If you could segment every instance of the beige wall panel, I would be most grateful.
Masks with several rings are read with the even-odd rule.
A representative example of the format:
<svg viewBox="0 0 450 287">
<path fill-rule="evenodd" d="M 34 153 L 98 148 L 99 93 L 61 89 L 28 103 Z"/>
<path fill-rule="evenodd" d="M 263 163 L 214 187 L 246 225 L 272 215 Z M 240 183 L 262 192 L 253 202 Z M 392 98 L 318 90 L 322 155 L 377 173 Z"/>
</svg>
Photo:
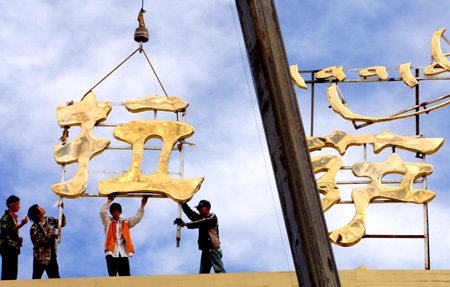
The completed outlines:
<svg viewBox="0 0 450 287">
<path fill-rule="evenodd" d="M 185 287 L 228 287 L 232 286 L 241 287 L 255 287 L 259 286 L 270 287 L 293 287 L 298 286 L 295 272 L 263 272 L 259 273 L 237 273 L 217 274 L 205 275 L 207 274 L 148 276 L 114 277 L 115 278 L 103 277 L 79 278 L 31 280 L 5 281 L 0 281 L 0 287 L 111 287 L 127 287 L 131 286 L 136 287 L 144 286 Z M 355 270 L 343 270 L 339 271 L 340 280 L 343 287 L 437 287 L 450 286 L 450 270 L 371 270 L 357 269 Z"/>
</svg>

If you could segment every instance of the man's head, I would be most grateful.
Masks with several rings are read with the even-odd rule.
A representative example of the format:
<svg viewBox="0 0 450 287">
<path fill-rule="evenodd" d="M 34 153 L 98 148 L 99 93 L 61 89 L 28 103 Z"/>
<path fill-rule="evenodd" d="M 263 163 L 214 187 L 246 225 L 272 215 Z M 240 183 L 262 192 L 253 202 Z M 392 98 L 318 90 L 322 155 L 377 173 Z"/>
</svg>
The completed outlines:
<svg viewBox="0 0 450 287">
<path fill-rule="evenodd" d="M 13 195 L 11 195 L 6 201 L 6 206 L 14 212 L 18 212 L 20 208 L 20 200 L 17 196 Z"/>
<path fill-rule="evenodd" d="M 45 210 L 37 205 L 36 203 L 35 205 L 31 206 L 28 211 L 28 217 L 35 223 L 36 223 L 40 222 L 41 214 L 42 216 L 45 214 Z"/>
<path fill-rule="evenodd" d="M 122 212 L 122 209 L 120 204 L 118 203 L 112 203 L 110 206 L 110 213 L 115 221 L 119 219 Z"/>
<path fill-rule="evenodd" d="M 201 200 L 197 206 L 195 207 L 199 212 L 201 216 L 205 216 L 210 214 L 209 213 L 211 206 L 210 202 L 206 200 Z"/>
</svg>

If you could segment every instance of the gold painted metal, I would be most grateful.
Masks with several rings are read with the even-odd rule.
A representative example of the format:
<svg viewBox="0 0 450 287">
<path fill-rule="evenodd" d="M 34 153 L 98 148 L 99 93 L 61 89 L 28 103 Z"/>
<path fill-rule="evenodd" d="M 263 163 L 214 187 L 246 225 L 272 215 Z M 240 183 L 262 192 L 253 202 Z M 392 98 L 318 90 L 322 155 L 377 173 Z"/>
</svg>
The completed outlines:
<svg viewBox="0 0 450 287">
<path fill-rule="evenodd" d="M 443 34 L 447 29 L 443 28 L 435 31 L 431 41 L 431 47 L 432 57 L 435 62 L 425 68 L 423 72 L 425 76 L 434 76 L 446 72 L 450 72 L 450 62 L 447 58 L 450 54 L 443 54 L 441 48 L 440 41 Z"/>
<path fill-rule="evenodd" d="M 406 63 L 399 66 L 399 73 L 401 77 L 404 82 L 408 87 L 412 88 L 419 84 L 419 83 L 412 74 L 411 71 L 411 63 Z"/>
<path fill-rule="evenodd" d="M 337 173 L 343 165 L 344 159 L 340 157 L 332 155 L 325 155 L 312 158 L 313 171 L 316 174 L 323 172 L 326 173 L 317 180 L 318 189 L 320 193 L 324 195 L 323 199 L 321 201 L 324 213 L 334 205 L 334 204 L 340 201 L 340 194 L 339 189 L 335 181 L 335 177 Z"/>
<path fill-rule="evenodd" d="M 299 88 L 307 90 L 308 89 L 304 80 L 301 76 L 298 71 L 298 65 L 293 65 L 291 66 L 290 67 L 290 71 L 293 82 Z"/>
<path fill-rule="evenodd" d="M 352 190 L 352 196 L 356 209 L 356 213 L 352 221 L 346 226 L 330 233 L 330 238 L 333 243 L 342 246 L 351 246 L 359 242 L 365 233 L 366 216 L 366 212 L 370 202 L 376 199 L 387 199 L 418 204 L 427 203 L 431 201 L 436 195 L 435 193 L 424 189 L 414 189 L 412 185 L 415 179 L 432 174 L 433 166 L 428 164 L 408 162 L 403 162 L 397 154 L 394 153 L 383 163 L 360 162 L 354 164 L 352 170 L 355 176 L 360 177 L 369 177 L 372 181 L 370 185 L 360 188 L 356 188 Z M 387 186 L 381 183 L 382 178 L 389 174 L 402 174 L 403 178 L 399 186 Z"/>
<path fill-rule="evenodd" d="M 127 110 L 134 113 L 152 110 L 156 110 L 172 112 L 178 112 L 186 110 L 189 105 L 188 103 L 175 96 L 170 96 L 170 97 L 154 95 L 155 96 L 149 96 L 141 99 L 129 101 L 125 101 L 125 106 Z"/>
<path fill-rule="evenodd" d="M 194 128 L 190 125 L 180 122 L 157 120 L 145 120 L 141 121 L 132 121 L 123 126 L 117 126 L 114 130 L 114 137 L 131 145 L 133 151 L 131 168 L 124 174 L 118 177 L 104 180 L 99 183 L 98 187 L 100 196 L 106 196 L 116 193 L 120 194 L 137 193 L 163 194 L 171 198 L 176 202 L 183 203 L 191 199 L 200 188 L 204 178 L 178 179 L 171 178 L 168 174 L 168 169 L 171 152 L 174 146 L 179 140 L 183 140 L 190 137 L 194 134 Z M 156 174 L 148 176 L 142 176 L 140 171 L 143 157 L 144 143 L 153 138 L 158 138 L 162 140 L 163 144 L 158 167 Z"/>
<path fill-rule="evenodd" d="M 324 69 L 320 71 L 316 74 L 316 79 L 327 79 L 333 77 L 337 79 L 338 81 L 342 81 L 345 80 L 346 76 L 343 71 L 343 67 L 341 66 L 342 67 L 332 66 L 334 67 L 329 67 Z"/>
<path fill-rule="evenodd" d="M 415 138 L 397 135 L 387 130 L 384 131 L 378 134 L 372 134 L 350 135 L 339 129 L 335 129 L 331 135 L 322 137 L 308 137 L 307 140 L 309 151 L 312 152 L 327 147 L 334 148 L 342 155 L 344 155 L 347 149 L 351 146 L 360 146 L 364 144 L 372 144 L 374 153 L 377 154 L 387 147 L 395 147 L 413 152 L 419 152 L 425 154 L 430 155 L 438 151 L 442 146 L 444 142 L 445 138 Z"/>
<path fill-rule="evenodd" d="M 388 74 L 386 71 L 386 67 L 382 66 L 376 66 L 368 68 L 367 68 L 360 71 L 359 74 L 360 77 L 369 77 L 378 76 L 380 80 L 386 80 L 388 76 Z"/>
<path fill-rule="evenodd" d="M 450 104 L 450 99 L 444 102 L 436 105 L 430 108 L 426 108 L 422 110 L 412 112 L 405 114 L 409 111 L 422 106 L 422 105 L 410 108 L 399 112 L 393 115 L 385 117 L 369 117 L 356 114 L 350 111 L 348 107 L 344 106 L 342 102 L 339 99 L 336 82 L 327 88 L 327 94 L 331 107 L 333 111 L 340 115 L 345 119 L 350 121 L 354 121 L 371 122 L 369 123 L 378 122 L 383 122 L 406 118 L 425 113 L 429 112 Z"/>
<path fill-rule="evenodd" d="M 103 152 L 110 143 L 110 140 L 93 136 L 92 132 L 94 125 L 100 122 L 105 121 L 111 110 L 111 103 L 104 101 L 97 101 L 94 92 L 89 92 L 80 103 L 68 106 L 59 105 L 57 108 L 57 118 L 61 127 L 70 126 L 81 126 L 81 131 L 78 137 L 64 145 L 57 145 L 54 150 L 55 158 L 58 164 L 69 164 L 78 162 L 79 167 L 75 176 L 70 180 L 50 186 L 54 193 L 62 197 L 71 198 L 75 198 L 81 196 L 84 192 L 86 188 L 88 179 L 88 165 L 91 158 Z"/>
<path fill-rule="evenodd" d="M 327 145 L 327 143 L 319 139 L 321 138 L 317 137 L 307 137 L 307 142 L 308 148 L 310 153 L 314 151 L 319 150 L 325 147 L 335 147 L 333 146 Z"/>
</svg>

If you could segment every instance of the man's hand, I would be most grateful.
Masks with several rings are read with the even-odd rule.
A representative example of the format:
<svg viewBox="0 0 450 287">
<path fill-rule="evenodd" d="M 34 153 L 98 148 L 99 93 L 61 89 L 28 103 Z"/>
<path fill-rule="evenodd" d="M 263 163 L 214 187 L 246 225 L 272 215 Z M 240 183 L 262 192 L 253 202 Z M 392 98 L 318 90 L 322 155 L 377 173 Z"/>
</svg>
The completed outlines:
<svg viewBox="0 0 450 287">
<path fill-rule="evenodd" d="M 110 195 L 109 197 L 108 195 L 108 199 L 107 203 L 110 204 L 113 202 L 116 196 Z"/>
<path fill-rule="evenodd" d="M 175 224 L 180 226 L 182 227 L 186 226 L 186 223 L 180 218 L 176 218 L 174 222 L 174 226 Z"/>
<path fill-rule="evenodd" d="M 20 229 L 21 228 L 26 224 L 28 223 L 28 218 L 26 217 L 23 219 L 22 219 L 20 224 L 16 226 L 13 226 L 12 229 L 13 230 L 15 231 Z"/>
<path fill-rule="evenodd" d="M 141 208 L 143 209 L 147 203 L 148 197 L 150 196 L 143 196 L 141 203 Z"/>
<path fill-rule="evenodd" d="M 21 222 L 20 226 L 21 225 L 22 226 L 28 223 L 28 219 L 26 216 Z"/>
</svg>

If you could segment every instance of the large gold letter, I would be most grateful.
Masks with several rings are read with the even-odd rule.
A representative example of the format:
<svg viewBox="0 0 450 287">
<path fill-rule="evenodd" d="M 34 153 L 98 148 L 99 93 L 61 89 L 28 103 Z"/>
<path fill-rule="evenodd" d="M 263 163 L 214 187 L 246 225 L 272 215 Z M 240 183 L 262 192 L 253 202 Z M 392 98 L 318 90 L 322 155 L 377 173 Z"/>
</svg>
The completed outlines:
<svg viewBox="0 0 450 287">
<path fill-rule="evenodd" d="M 436 62 L 425 68 L 424 72 L 423 72 L 425 76 L 434 76 L 446 72 L 450 72 L 450 61 L 448 61 L 447 57 L 450 54 L 443 54 L 441 49 L 440 42 L 442 35 L 447 29 L 443 28 L 438 30 L 434 34 L 431 42 L 431 46 L 432 56 L 435 61 Z M 436 67 L 440 70 L 435 70 Z"/>
<path fill-rule="evenodd" d="M 298 65 L 291 65 L 290 68 L 291 76 L 294 84 L 298 87 L 306 90 L 307 88 L 306 84 L 304 80 L 300 75 L 298 71 Z"/>
<path fill-rule="evenodd" d="M 339 189 L 335 181 L 335 177 L 337 173 L 340 169 L 344 161 L 344 159 L 337 156 L 329 155 L 325 155 L 312 158 L 312 162 L 313 168 L 315 174 L 323 172 L 327 172 L 323 176 L 317 179 L 317 183 L 319 192 L 325 196 L 321 201 L 322 203 L 323 211 L 325 212 L 332 207 L 335 203 L 340 201 L 340 194 Z"/>
<path fill-rule="evenodd" d="M 352 221 L 346 226 L 330 233 L 330 238 L 333 243 L 343 246 L 352 246 L 360 241 L 365 232 L 366 214 L 367 209 L 370 202 L 378 198 L 389 199 L 419 204 L 430 202 L 434 198 L 436 194 L 430 191 L 422 189 L 413 189 L 412 184 L 416 178 L 432 174 L 433 166 L 428 164 L 419 163 L 403 162 L 397 154 L 393 153 L 384 163 L 373 163 L 369 162 L 357 163 L 353 164 L 353 172 L 355 176 L 362 177 L 368 177 L 372 180 L 371 184 L 365 187 L 353 189 L 352 196 L 356 209 L 356 213 Z M 402 174 L 403 178 L 399 186 L 389 186 L 383 185 L 381 181 L 384 176 L 389 174 Z"/>
<path fill-rule="evenodd" d="M 76 126 L 81 125 L 81 131 L 79 136 L 75 139 L 64 145 L 57 145 L 54 150 L 55 158 L 58 164 L 68 164 L 78 162 L 79 166 L 77 173 L 71 180 L 56 184 L 51 187 L 54 193 L 62 197 L 75 198 L 81 196 L 84 192 L 86 188 L 88 179 L 88 165 L 91 158 L 103 152 L 110 143 L 109 139 L 93 137 L 92 131 L 95 124 L 105 120 L 111 110 L 111 103 L 107 102 L 97 101 L 94 92 L 89 92 L 80 103 L 69 106 L 65 106 L 59 105 L 57 109 L 57 118 L 61 127 L 68 126 Z"/>
<path fill-rule="evenodd" d="M 412 88 L 419 84 L 419 83 L 411 73 L 410 66 L 411 68 L 411 63 L 406 63 L 399 66 L 399 73 L 401 77 L 404 82 L 408 87 Z"/>
<path fill-rule="evenodd" d="M 338 81 L 342 81 L 345 80 L 346 76 L 343 71 L 343 67 L 342 67 L 332 66 L 334 67 L 329 67 L 324 69 L 320 71 L 316 74 L 316 79 L 327 79 L 333 77 L 335 77 Z"/>
<path fill-rule="evenodd" d="M 382 80 L 386 80 L 388 76 L 388 72 L 387 74 L 386 69 L 384 66 L 376 66 L 368 68 L 367 68 L 360 71 L 359 74 L 360 77 L 368 77 L 377 76 Z"/>
<path fill-rule="evenodd" d="M 194 133 L 194 128 L 190 125 L 179 122 L 156 120 L 132 121 L 123 126 L 117 126 L 114 130 L 114 137 L 131 145 L 133 150 L 132 161 L 131 167 L 124 175 L 114 178 L 104 180 L 99 183 L 98 187 L 100 196 L 106 196 L 116 193 L 134 193 L 132 192 L 145 193 L 162 194 L 167 196 L 178 202 L 182 203 L 188 201 L 200 188 L 204 178 L 182 179 L 177 179 L 171 178 L 168 174 L 168 170 L 170 155 L 173 148 L 177 141 L 191 137 Z M 145 142 L 153 138 L 158 138 L 162 140 L 163 144 L 158 167 L 156 174 L 148 176 L 142 176 L 140 171 L 141 167 L 144 147 Z"/>
<path fill-rule="evenodd" d="M 173 96 L 169 97 L 161 96 L 153 95 L 155 96 L 149 96 L 141 99 L 129 101 L 125 101 L 125 106 L 127 110 L 134 113 L 146 111 L 151 110 L 156 110 L 172 112 L 176 112 L 186 110 L 189 105 L 188 103 L 178 98 Z"/>
<path fill-rule="evenodd" d="M 406 114 L 404 112 L 400 113 L 400 112 L 395 115 L 384 117 L 372 117 L 362 116 L 354 113 L 347 107 L 343 105 L 339 98 L 337 91 L 337 86 L 335 82 L 329 87 L 327 89 L 327 95 L 331 106 L 334 112 L 340 115 L 345 119 L 351 121 L 374 122 L 384 122 L 389 121 L 406 118 L 425 113 L 429 112 L 450 104 L 450 99 L 440 104 L 438 104 L 430 108 L 426 108 L 422 110 L 418 111 L 411 112 Z"/>
<path fill-rule="evenodd" d="M 307 140 L 309 151 L 312 152 L 327 147 L 334 148 L 342 155 L 344 155 L 347 149 L 351 146 L 360 146 L 363 144 L 369 144 L 373 145 L 373 150 L 375 154 L 379 153 L 385 148 L 394 146 L 406 150 L 413 152 L 419 152 L 425 154 L 430 155 L 438 151 L 444 143 L 444 138 L 416 138 L 396 135 L 388 130 L 386 130 L 378 134 L 372 134 L 350 135 L 341 130 L 335 129 L 331 135 L 322 137 L 308 137 Z"/>
</svg>

